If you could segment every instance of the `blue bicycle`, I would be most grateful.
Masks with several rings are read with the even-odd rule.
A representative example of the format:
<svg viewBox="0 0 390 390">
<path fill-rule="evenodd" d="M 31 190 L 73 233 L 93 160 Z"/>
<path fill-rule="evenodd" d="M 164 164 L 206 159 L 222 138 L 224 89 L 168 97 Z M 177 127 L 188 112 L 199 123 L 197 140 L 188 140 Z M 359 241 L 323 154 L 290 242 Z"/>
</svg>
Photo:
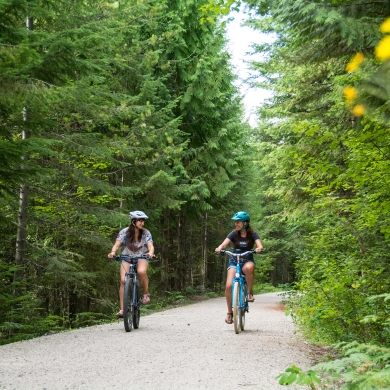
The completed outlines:
<svg viewBox="0 0 390 390">
<path fill-rule="evenodd" d="M 256 250 L 252 250 L 241 253 L 236 253 L 226 250 L 221 250 L 220 253 L 222 255 L 227 254 L 231 256 L 236 258 L 237 261 L 235 278 L 233 278 L 232 289 L 232 306 L 233 320 L 235 332 L 237 334 L 245 328 L 245 313 L 249 312 L 248 295 L 248 287 L 245 275 L 242 273 L 241 262 L 244 260 L 243 257 L 249 254 L 256 254 Z"/>
</svg>

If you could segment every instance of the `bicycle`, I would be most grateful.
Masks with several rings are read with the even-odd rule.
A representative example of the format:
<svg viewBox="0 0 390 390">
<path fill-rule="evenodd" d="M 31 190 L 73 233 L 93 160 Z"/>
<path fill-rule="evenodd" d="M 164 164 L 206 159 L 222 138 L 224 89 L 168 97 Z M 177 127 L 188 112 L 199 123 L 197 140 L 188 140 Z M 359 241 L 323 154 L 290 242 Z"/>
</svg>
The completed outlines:
<svg viewBox="0 0 390 390">
<path fill-rule="evenodd" d="M 222 255 L 227 254 L 237 259 L 236 272 L 234 279 L 233 277 L 232 292 L 232 306 L 234 329 L 236 334 L 240 333 L 240 331 L 245 329 L 245 312 L 249 313 L 248 292 L 248 287 L 245 275 L 242 273 L 241 262 L 243 257 L 249 254 L 256 254 L 256 250 L 250 250 L 243 253 L 236 253 L 226 250 L 221 250 L 220 253 Z"/>
<path fill-rule="evenodd" d="M 137 264 L 138 260 L 143 259 L 149 260 L 148 255 L 136 255 L 132 256 L 126 255 L 122 255 L 113 257 L 116 261 L 123 260 L 130 264 L 129 270 L 125 276 L 125 280 L 123 302 L 123 311 L 124 327 L 126 332 L 130 332 L 132 328 L 137 329 L 139 328 L 140 316 L 140 309 L 142 305 L 142 301 L 140 287 L 140 283 L 137 277 Z"/>
</svg>

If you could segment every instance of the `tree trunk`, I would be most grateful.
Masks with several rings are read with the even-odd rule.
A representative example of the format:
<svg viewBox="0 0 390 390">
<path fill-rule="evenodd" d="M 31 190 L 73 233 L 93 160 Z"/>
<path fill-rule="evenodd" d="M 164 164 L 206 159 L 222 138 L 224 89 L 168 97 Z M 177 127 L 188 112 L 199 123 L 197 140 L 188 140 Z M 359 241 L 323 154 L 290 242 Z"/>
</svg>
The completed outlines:
<svg viewBox="0 0 390 390">
<path fill-rule="evenodd" d="M 28 211 L 29 187 L 22 183 L 20 187 L 19 204 L 18 219 L 17 230 L 16 245 L 15 264 L 20 267 L 14 273 L 14 282 L 20 282 L 23 278 L 24 271 L 22 267 L 25 263 L 26 241 L 26 234 Z M 23 115 L 23 120 L 27 123 L 29 120 L 29 109 L 25 108 Z M 22 139 L 28 139 L 30 136 L 29 132 L 26 128 L 22 134 Z M 32 18 L 28 18 L 26 24 L 32 27 L 32 21 L 28 21 Z M 15 295 L 19 296 L 21 294 L 20 290 L 15 291 Z M 26 160 L 29 158 L 26 156 L 22 159 Z"/>
<path fill-rule="evenodd" d="M 17 236 L 16 241 L 16 247 L 15 264 L 18 266 L 22 266 L 25 260 L 26 240 L 27 213 L 29 189 L 27 185 L 22 184 L 20 187 L 19 210 L 18 215 Z M 19 269 L 15 271 L 14 277 L 14 281 L 17 282 L 21 280 L 23 276 L 23 269 Z"/>
<path fill-rule="evenodd" d="M 163 220 L 162 225 L 163 229 L 162 236 L 163 238 L 161 248 L 161 284 L 163 291 L 166 291 L 168 287 L 168 283 L 169 261 L 169 245 L 170 223 L 170 212 L 168 208 L 163 214 Z"/>
<path fill-rule="evenodd" d="M 208 235 L 207 227 L 208 215 L 206 211 L 202 235 L 203 235 L 202 240 L 202 261 L 203 259 L 202 266 L 202 285 L 204 291 L 206 287 L 207 267 L 207 233 Z"/>
<path fill-rule="evenodd" d="M 177 247 L 176 262 L 175 267 L 177 276 L 175 286 L 178 291 L 182 291 L 186 283 L 186 265 L 185 261 L 186 253 L 186 219 L 183 211 L 179 211 L 178 217 L 177 238 Z"/>
<path fill-rule="evenodd" d="M 22 280 L 24 272 L 22 266 L 25 262 L 26 242 L 26 231 L 27 225 L 29 189 L 28 186 L 22 183 L 20 187 L 19 204 L 18 221 L 17 230 L 16 245 L 15 264 L 21 267 L 15 271 L 14 276 L 14 281 L 19 282 Z M 30 121 L 30 112 L 27 104 L 24 110 L 23 115 L 23 119 L 26 124 Z M 27 17 L 26 22 L 26 26 L 28 30 L 33 31 L 33 17 Z M 27 139 L 31 136 L 27 128 L 24 128 L 22 135 L 22 139 Z M 14 293 L 19 296 L 20 294 L 20 289 Z M 27 160 L 29 156 L 26 156 L 22 159 Z"/>
</svg>

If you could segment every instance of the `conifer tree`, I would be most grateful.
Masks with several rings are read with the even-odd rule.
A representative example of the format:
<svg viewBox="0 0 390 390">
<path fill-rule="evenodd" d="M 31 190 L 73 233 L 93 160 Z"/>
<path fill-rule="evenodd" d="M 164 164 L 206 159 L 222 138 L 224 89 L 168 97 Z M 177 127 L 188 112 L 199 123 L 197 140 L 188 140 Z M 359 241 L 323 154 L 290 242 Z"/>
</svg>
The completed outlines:
<svg viewBox="0 0 390 390">
<path fill-rule="evenodd" d="M 348 73 L 345 67 L 357 51 L 364 53 L 369 62 L 380 35 L 378 28 L 388 11 L 387 5 L 380 3 L 363 4 L 358 2 L 296 2 L 252 1 L 252 5 L 262 17 L 250 22 L 254 28 L 278 34 L 273 45 L 259 45 L 258 50 L 267 53 L 266 61 L 252 64 L 263 79 L 261 85 L 274 91 L 274 97 L 258 111 L 263 122 L 259 131 L 263 148 L 268 147 L 270 153 L 259 158 L 264 169 L 274 174 L 267 192 L 270 196 L 277 196 L 283 207 L 277 212 L 287 229 L 295 233 L 288 238 L 294 238 L 298 244 L 290 255 L 290 260 L 298 259 L 296 265 L 299 288 L 306 293 L 298 299 L 297 319 L 311 338 L 325 342 L 353 339 L 366 342 L 388 342 L 381 325 L 370 317 L 375 310 L 382 312 L 383 306 L 367 304 L 376 301 L 374 297 L 388 285 L 388 239 L 385 224 L 387 220 L 387 201 L 386 180 L 377 180 L 372 172 L 380 172 L 382 177 L 387 177 L 387 145 L 383 137 L 385 129 L 377 113 L 362 119 L 351 112 L 343 97 L 345 87 L 359 82 L 359 75 Z M 379 198 L 382 212 L 378 213 Z"/>
<path fill-rule="evenodd" d="M 205 285 L 216 267 L 207 267 L 210 257 L 208 240 L 215 240 L 216 233 L 205 224 L 198 224 L 208 212 L 207 221 L 220 220 L 220 212 L 238 199 L 229 199 L 231 188 L 243 178 L 239 174 L 244 160 L 244 141 L 237 147 L 246 127 L 241 125 L 241 108 L 226 55 L 223 51 L 223 33 L 216 24 L 200 24 L 199 1 L 140 1 L 64 2 L 29 1 L 9 2 L 0 10 L 0 38 L 4 48 L 0 68 L 4 94 L 1 98 L 1 143 L 9 151 L 1 183 L 11 191 L 1 202 L 6 205 L 7 224 L 3 226 L 4 276 L 13 268 L 14 239 L 9 222 L 16 218 L 17 202 L 16 187 L 22 177 L 29 181 L 30 193 L 27 247 L 24 278 L 28 293 L 14 309 L 7 297 L 2 322 L 8 329 L 0 337 L 26 338 L 44 332 L 49 327 L 81 326 L 83 317 L 90 323 L 109 319 L 117 298 L 117 268 L 107 264 L 106 253 L 118 231 L 128 223 L 128 210 L 141 208 L 150 216 L 151 226 L 165 273 L 156 271 L 167 287 L 167 274 L 172 275 L 170 288 L 183 288 L 198 281 L 202 271 Z M 21 143 L 20 135 L 24 127 L 22 111 L 27 100 L 31 111 L 29 127 L 34 137 Z M 23 25 L 26 15 L 34 16 L 34 32 L 27 32 Z M 15 169 L 24 154 L 30 155 L 28 170 Z M 9 277 L 5 276 L 0 286 L 3 296 L 9 296 Z M 29 319 L 24 315 L 27 307 L 30 315 Z M 220 282 L 213 276 L 214 286 Z M 202 252 L 202 264 L 197 262 Z"/>
</svg>

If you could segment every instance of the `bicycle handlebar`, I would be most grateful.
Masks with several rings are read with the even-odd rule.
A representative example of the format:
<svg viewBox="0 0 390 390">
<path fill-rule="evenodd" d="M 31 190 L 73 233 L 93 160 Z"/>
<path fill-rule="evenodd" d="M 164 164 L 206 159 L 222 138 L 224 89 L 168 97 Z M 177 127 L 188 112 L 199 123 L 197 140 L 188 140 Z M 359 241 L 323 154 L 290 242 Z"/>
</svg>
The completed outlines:
<svg viewBox="0 0 390 390">
<path fill-rule="evenodd" d="M 234 257 L 243 257 L 249 254 L 260 254 L 255 251 L 256 250 L 251 250 L 241 253 L 235 253 L 228 250 L 221 250 L 219 253 L 222 255 L 226 254 L 230 255 Z"/>
<path fill-rule="evenodd" d="M 147 255 L 131 255 L 133 256 L 127 255 L 117 255 L 112 257 L 117 261 L 122 260 L 123 260 L 129 263 L 131 263 L 137 260 L 145 259 L 148 260 L 157 258 L 158 257 L 154 256 L 151 258 Z"/>
</svg>

